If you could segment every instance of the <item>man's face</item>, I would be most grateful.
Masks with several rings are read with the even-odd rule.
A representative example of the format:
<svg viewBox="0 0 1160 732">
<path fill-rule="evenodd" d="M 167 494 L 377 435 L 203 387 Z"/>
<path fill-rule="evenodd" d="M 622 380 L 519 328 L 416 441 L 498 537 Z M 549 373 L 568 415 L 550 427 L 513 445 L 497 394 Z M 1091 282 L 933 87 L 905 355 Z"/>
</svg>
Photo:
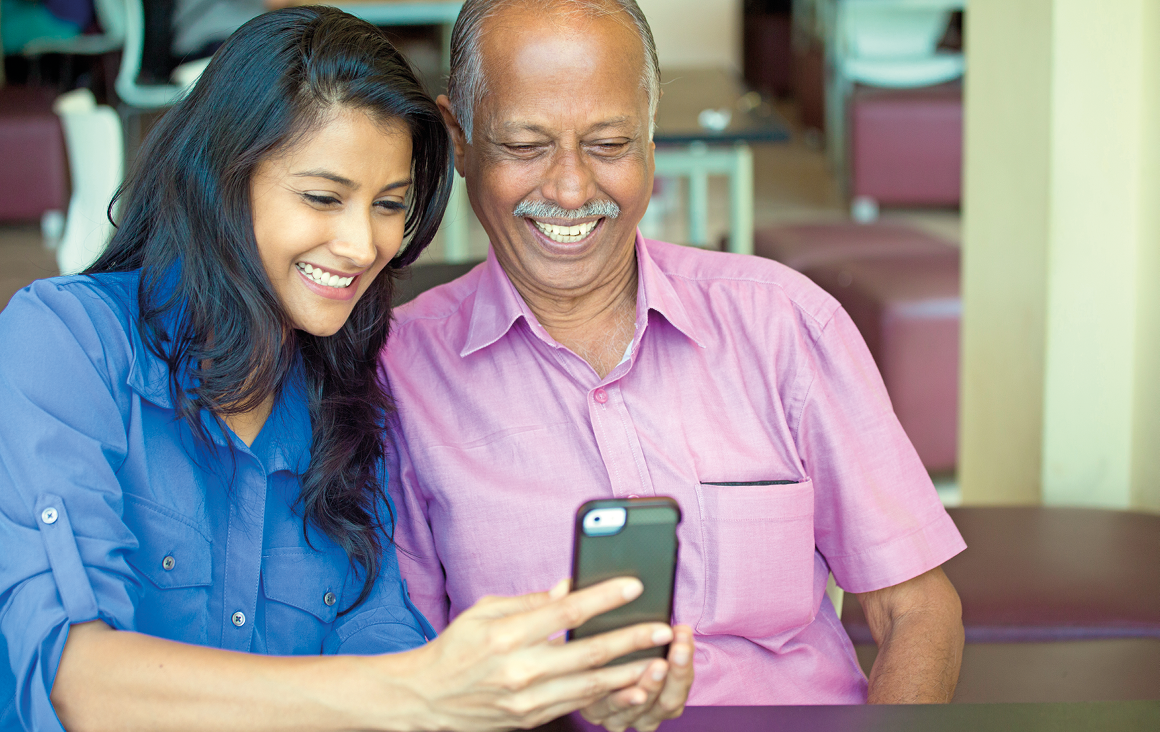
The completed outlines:
<svg viewBox="0 0 1160 732">
<path fill-rule="evenodd" d="M 457 150 L 473 207 L 487 231 L 499 261 L 516 284 L 548 294 L 577 296 L 612 279 L 634 263 L 635 230 L 647 206 L 653 182 L 653 145 L 649 137 L 648 100 L 641 83 L 644 60 L 642 43 L 623 17 L 557 16 L 516 8 L 489 20 L 481 49 L 488 91 L 475 109 L 472 145 Z"/>
</svg>

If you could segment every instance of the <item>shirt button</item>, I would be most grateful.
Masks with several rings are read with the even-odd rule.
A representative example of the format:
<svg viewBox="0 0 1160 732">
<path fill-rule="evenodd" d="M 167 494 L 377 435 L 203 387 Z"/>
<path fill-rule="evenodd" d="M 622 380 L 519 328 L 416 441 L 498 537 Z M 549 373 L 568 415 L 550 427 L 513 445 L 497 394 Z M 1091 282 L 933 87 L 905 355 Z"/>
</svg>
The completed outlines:
<svg viewBox="0 0 1160 732">
<path fill-rule="evenodd" d="M 246 618 L 243 612 L 238 611 L 233 614 L 231 620 L 235 626 L 240 627 L 244 625 L 246 621 Z"/>
<path fill-rule="evenodd" d="M 168 571 L 173 569 L 175 565 L 175 561 L 174 557 L 170 556 L 165 556 L 162 561 L 162 566 L 164 570 Z"/>
<path fill-rule="evenodd" d="M 337 600 L 336 595 L 332 592 L 327 591 L 325 594 L 323 600 L 327 606 L 334 606 Z"/>
<path fill-rule="evenodd" d="M 636 494 L 630 494 L 626 497 L 630 499 L 636 499 L 640 497 Z"/>
<path fill-rule="evenodd" d="M 58 513 L 56 509 L 52 507 L 50 507 L 43 510 L 41 514 L 41 520 L 46 524 L 52 524 L 56 522 L 58 518 Z"/>
<path fill-rule="evenodd" d="M 594 400 L 598 403 L 603 404 L 608 401 L 608 396 L 605 390 L 598 388 L 594 393 Z"/>
</svg>

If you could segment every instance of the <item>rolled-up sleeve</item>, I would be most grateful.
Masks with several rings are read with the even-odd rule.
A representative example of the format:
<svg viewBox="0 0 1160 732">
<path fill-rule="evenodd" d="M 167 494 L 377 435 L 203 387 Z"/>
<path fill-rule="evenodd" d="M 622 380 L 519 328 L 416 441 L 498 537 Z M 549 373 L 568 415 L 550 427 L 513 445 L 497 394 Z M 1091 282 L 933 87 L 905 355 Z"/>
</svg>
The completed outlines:
<svg viewBox="0 0 1160 732">
<path fill-rule="evenodd" d="M 407 582 L 401 578 L 394 542 L 385 542 L 379 569 L 379 578 L 367 599 L 360 605 L 338 619 L 323 645 L 323 653 L 367 655 L 400 652 L 419 646 L 435 638 L 436 632 L 422 612 L 413 604 L 408 593 Z M 363 581 L 363 574 L 358 571 L 351 571 L 346 596 L 358 597 Z M 389 497 L 387 506 L 380 508 L 380 515 L 385 518 L 395 516 Z M 389 537 L 393 533 L 394 521 L 390 521 L 384 528 Z"/>
<path fill-rule="evenodd" d="M 117 471 L 126 454 L 126 416 L 129 402 L 123 384 L 116 385 L 111 375 L 128 370 L 129 350 L 116 314 L 102 298 L 83 286 L 62 287 L 44 280 L 17 294 L 0 316 L 0 339 L 7 345 L 0 361 L 0 402 L 5 412 L 0 424 L 0 567 L 0 627 L 6 640 L 11 676 L 0 681 L 0 707 L 12 700 L 15 713 L 24 729 L 61 729 L 49 698 L 70 624 L 100 619 L 117 629 L 132 629 L 139 586 L 124 557 L 137 543 L 122 521 L 122 497 Z"/>
</svg>

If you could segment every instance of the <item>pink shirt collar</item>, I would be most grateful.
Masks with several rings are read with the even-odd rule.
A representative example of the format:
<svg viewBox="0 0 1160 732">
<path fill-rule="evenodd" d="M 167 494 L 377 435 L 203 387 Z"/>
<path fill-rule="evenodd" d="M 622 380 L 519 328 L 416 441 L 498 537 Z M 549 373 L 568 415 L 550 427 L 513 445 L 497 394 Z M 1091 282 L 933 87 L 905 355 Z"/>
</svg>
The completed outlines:
<svg viewBox="0 0 1160 732">
<path fill-rule="evenodd" d="M 466 339 L 459 353 L 460 357 L 465 357 L 496 342 L 509 331 L 518 319 L 522 317 L 536 337 L 553 347 L 559 346 L 540 324 L 496 259 L 493 249 L 489 247 L 487 258 L 481 273 L 475 295 Z M 694 319 L 681 301 L 665 273 L 657 265 L 643 245 L 643 235 L 637 230 L 635 245 L 638 267 L 637 313 L 636 321 L 637 331 L 633 345 L 633 351 L 647 325 L 647 313 L 651 310 L 657 311 L 672 325 L 701 348 L 705 348 L 704 329 L 710 326 L 701 319 Z"/>
</svg>

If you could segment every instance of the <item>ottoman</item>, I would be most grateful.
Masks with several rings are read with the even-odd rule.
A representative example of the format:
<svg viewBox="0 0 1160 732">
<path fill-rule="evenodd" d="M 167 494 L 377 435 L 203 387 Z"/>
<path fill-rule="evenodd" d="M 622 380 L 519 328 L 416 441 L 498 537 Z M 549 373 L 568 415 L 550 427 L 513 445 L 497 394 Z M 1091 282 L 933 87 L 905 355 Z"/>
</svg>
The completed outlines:
<svg viewBox="0 0 1160 732">
<path fill-rule="evenodd" d="M 962 155 L 962 101 L 961 86 L 953 85 L 907 90 L 857 89 L 850 100 L 850 142 L 849 149 L 850 195 L 855 198 L 863 197 L 888 205 L 958 206 L 961 197 Z"/>
<path fill-rule="evenodd" d="M 959 258 L 957 250 L 934 254 L 834 262 L 805 268 L 803 272 L 839 300 L 862 334 L 878 366 L 900 422 L 927 469 L 932 472 L 954 471 L 957 458 L 959 343 L 961 312 Z"/>
<path fill-rule="evenodd" d="M 47 210 L 65 211 L 67 205 L 67 162 L 61 126 L 51 107 L 57 94 L 55 90 L 37 87 L 0 86 L 0 162 L 0 189 L 6 192 L 0 199 L 0 222 L 38 221 Z"/>
</svg>

